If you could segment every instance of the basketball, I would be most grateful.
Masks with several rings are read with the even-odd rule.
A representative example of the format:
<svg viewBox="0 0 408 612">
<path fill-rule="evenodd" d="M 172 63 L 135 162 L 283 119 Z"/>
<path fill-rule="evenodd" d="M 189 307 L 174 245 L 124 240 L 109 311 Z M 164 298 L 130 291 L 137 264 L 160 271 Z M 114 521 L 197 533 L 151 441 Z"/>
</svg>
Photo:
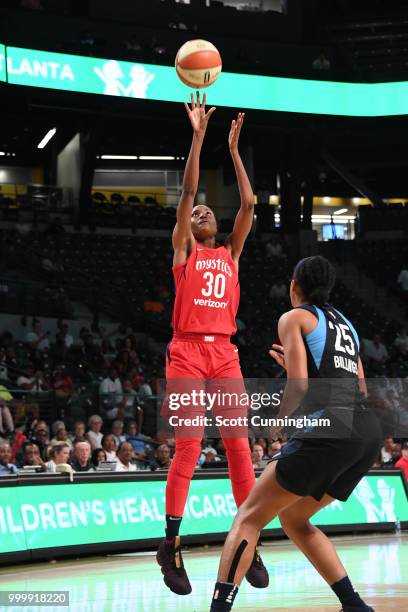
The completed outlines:
<svg viewBox="0 0 408 612">
<path fill-rule="evenodd" d="M 208 87 L 216 81 L 222 69 L 222 60 L 219 52 L 213 44 L 205 40 L 197 39 L 186 42 L 179 50 L 176 56 L 175 65 L 178 76 L 183 83 L 192 88 L 203 88 Z"/>
</svg>

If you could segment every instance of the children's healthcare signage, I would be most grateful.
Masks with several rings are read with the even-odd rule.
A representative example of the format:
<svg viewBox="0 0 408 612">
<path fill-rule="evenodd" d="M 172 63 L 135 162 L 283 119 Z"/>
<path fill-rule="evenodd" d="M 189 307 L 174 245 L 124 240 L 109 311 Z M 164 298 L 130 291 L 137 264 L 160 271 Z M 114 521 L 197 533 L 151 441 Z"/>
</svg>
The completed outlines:
<svg viewBox="0 0 408 612">
<path fill-rule="evenodd" d="M 165 479 L 153 481 L 142 480 L 76 483 L 6 486 L 0 486 L 0 553 L 66 546 L 161 538 L 165 515 Z M 399 474 L 370 475 L 361 481 L 347 502 L 336 501 L 322 510 L 312 519 L 316 525 L 338 525 L 345 526 L 403 522 L 408 521 L 408 503 L 403 481 Z M 184 519 L 182 525 L 182 535 L 214 534 L 228 532 L 237 511 L 228 478 L 212 478 L 208 476 L 192 481 Z M 281 527 L 276 518 L 265 528 L 272 529 Z"/>
<path fill-rule="evenodd" d="M 178 102 L 189 100 L 189 89 L 179 80 L 173 67 L 48 52 L 21 48 L 0 46 L 0 80 L 5 80 L 11 84 L 138 99 Z M 368 117 L 402 115 L 408 114 L 408 82 L 368 83 L 353 83 L 297 79 L 222 72 L 218 80 L 208 91 L 208 102 L 212 105 L 274 111 L 346 116 L 364 116 Z"/>
</svg>

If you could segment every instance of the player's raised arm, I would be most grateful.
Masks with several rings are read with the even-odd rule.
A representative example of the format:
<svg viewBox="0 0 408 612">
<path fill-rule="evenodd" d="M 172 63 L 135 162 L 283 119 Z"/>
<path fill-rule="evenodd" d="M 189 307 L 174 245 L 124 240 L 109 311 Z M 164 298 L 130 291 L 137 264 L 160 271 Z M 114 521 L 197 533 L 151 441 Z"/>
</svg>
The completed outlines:
<svg viewBox="0 0 408 612">
<path fill-rule="evenodd" d="M 254 194 L 246 171 L 238 150 L 238 146 L 239 138 L 245 115 L 244 113 L 239 113 L 237 119 L 232 121 L 231 128 L 229 135 L 229 146 L 237 178 L 240 195 L 240 208 L 236 217 L 233 230 L 227 241 L 227 244 L 231 250 L 231 255 L 233 260 L 237 264 L 246 239 L 252 227 L 254 212 Z"/>
<path fill-rule="evenodd" d="M 209 119 L 215 110 L 214 106 L 206 113 L 205 109 L 206 97 L 205 93 L 201 102 L 199 92 L 197 92 L 196 99 L 191 93 L 191 109 L 186 102 L 185 107 L 193 129 L 193 137 L 191 146 L 185 169 L 183 180 L 182 191 L 177 210 L 177 222 L 173 232 L 173 244 L 174 252 L 173 265 L 178 265 L 184 262 L 188 256 L 194 244 L 194 238 L 191 231 L 191 217 L 195 196 L 197 192 L 199 180 L 199 167 L 200 155 L 203 142 Z"/>
</svg>

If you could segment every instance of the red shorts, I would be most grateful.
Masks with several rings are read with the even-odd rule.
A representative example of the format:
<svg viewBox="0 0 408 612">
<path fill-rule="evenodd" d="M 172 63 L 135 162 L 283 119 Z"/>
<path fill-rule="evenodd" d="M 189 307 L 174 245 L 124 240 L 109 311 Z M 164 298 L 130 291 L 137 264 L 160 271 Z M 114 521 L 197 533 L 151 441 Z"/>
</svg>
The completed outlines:
<svg viewBox="0 0 408 612">
<path fill-rule="evenodd" d="M 163 406 L 162 415 L 167 417 L 172 414 L 176 414 L 185 418 L 201 415 L 226 415 L 230 418 L 245 417 L 248 412 L 248 406 L 246 402 L 246 391 L 240 367 L 238 351 L 237 347 L 231 343 L 228 336 L 189 334 L 176 333 L 167 348 L 166 363 L 166 399 Z M 238 437 L 238 432 L 234 431 L 230 437 Z M 246 428 L 241 431 L 246 432 Z"/>
<path fill-rule="evenodd" d="M 166 378 L 207 379 L 225 378 L 242 379 L 242 375 L 239 361 L 238 348 L 230 340 L 230 336 L 176 333 L 166 349 Z"/>
</svg>

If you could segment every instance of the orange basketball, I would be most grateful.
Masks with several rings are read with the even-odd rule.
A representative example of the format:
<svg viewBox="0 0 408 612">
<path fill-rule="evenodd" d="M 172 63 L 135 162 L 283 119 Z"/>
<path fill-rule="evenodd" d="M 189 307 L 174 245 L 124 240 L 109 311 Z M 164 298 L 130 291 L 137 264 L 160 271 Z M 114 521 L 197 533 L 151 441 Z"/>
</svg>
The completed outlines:
<svg viewBox="0 0 408 612">
<path fill-rule="evenodd" d="M 186 42 L 179 50 L 176 56 L 175 63 L 176 69 L 178 76 L 182 82 L 192 88 L 203 88 L 212 85 L 217 79 L 222 69 L 222 62 L 220 54 L 217 49 L 212 43 L 199 39 Z"/>
</svg>

